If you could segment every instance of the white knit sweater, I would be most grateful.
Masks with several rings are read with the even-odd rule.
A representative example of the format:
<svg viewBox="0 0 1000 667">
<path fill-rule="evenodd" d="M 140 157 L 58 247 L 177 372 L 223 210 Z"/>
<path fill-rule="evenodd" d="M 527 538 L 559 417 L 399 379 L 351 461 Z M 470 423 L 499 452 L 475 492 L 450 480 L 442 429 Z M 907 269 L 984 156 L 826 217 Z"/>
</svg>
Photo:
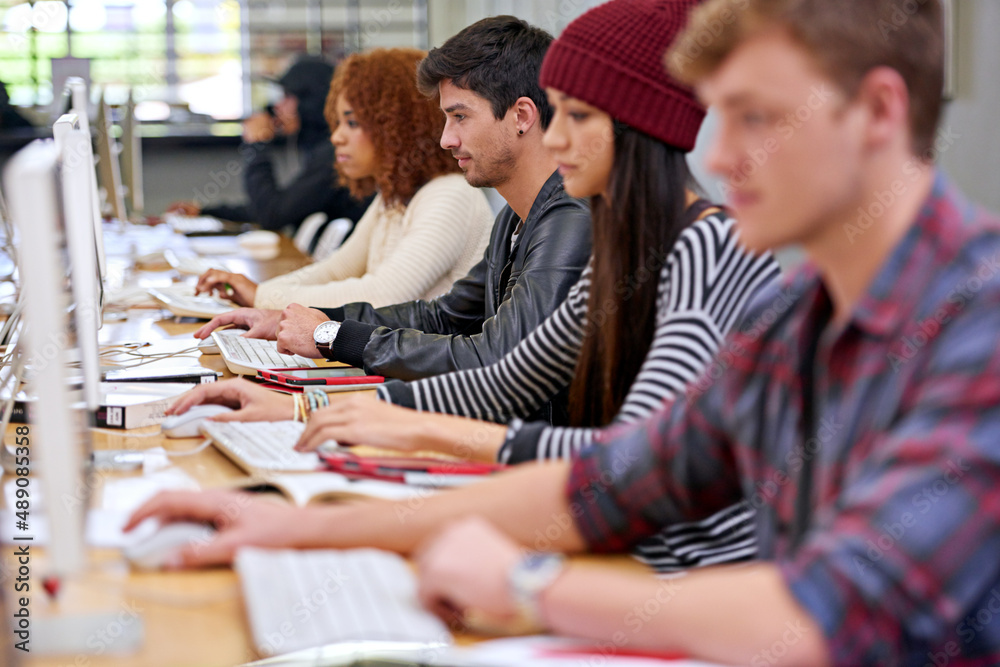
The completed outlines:
<svg viewBox="0 0 1000 667">
<path fill-rule="evenodd" d="M 490 235 L 493 217 L 485 194 L 467 184 L 461 174 L 436 177 L 419 189 L 406 207 L 387 208 L 380 194 L 375 198 L 344 245 L 326 259 L 258 285 L 254 307 L 280 309 L 293 302 L 315 307 L 338 307 L 347 303 L 362 301 L 377 307 L 418 299 L 429 299 L 444 293 L 476 263 L 481 259 Z"/>
</svg>

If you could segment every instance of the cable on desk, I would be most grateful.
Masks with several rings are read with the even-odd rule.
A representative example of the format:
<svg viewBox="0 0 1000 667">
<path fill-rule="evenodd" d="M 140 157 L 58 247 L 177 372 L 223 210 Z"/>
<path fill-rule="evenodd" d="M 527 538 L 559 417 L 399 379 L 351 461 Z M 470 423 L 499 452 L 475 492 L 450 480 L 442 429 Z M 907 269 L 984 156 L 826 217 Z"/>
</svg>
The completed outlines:
<svg viewBox="0 0 1000 667">
<path fill-rule="evenodd" d="M 191 355 L 198 350 L 197 346 L 183 349 L 175 352 L 165 353 L 142 354 L 132 350 L 123 350 L 117 353 L 131 357 L 138 357 L 145 360 L 136 363 L 122 364 L 121 368 L 136 368 L 148 364 L 167 359 L 176 358 L 181 358 L 196 359 Z"/>
<path fill-rule="evenodd" d="M 164 448 L 166 454 L 168 458 L 188 456 L 197 454 L 205 450 L 213 441 L 206 437 L 203 442 L 195 448 L 188 450 L 167 450 Z"/>
</svg>

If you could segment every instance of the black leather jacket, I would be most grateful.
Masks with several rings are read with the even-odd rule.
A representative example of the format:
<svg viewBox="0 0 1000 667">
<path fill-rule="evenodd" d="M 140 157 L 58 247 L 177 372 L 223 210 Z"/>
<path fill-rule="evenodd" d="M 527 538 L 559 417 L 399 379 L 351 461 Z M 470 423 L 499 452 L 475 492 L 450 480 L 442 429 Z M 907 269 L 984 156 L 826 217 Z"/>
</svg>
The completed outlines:
<svg viewBox="0 0 1000 667">
<path fill-rule="evenodd" d="M 540 189 L 513 249 L 510 242 L 520 220 L 508 205 L 498 215 L 484 258 L 447 293 L 431 301 L 416 301 L 375 309 L 363 302 L 324 311 L 330 319 L 344 322 L 333 345 L 332 358 L 386 377 L 409 380 L 492 364 L 508 352 L 562 303 L 590 257 L 592 241 L 589 204 L 568 196 L 563 190 L 561 177 L 555 172 Z"/>
</svg>

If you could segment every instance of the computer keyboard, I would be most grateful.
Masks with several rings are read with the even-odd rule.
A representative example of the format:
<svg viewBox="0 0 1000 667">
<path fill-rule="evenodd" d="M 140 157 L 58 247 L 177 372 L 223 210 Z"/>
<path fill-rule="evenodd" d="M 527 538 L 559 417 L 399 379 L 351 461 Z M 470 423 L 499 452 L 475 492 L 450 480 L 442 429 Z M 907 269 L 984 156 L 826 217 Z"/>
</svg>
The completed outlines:
<svg viewBox="0 0 1000 667">
<path fill-rule="evenodd" d="M 256 375 L 258 370 L 264 370 L 282 368 L 313 368 L 317 366 L 316 361 L 297 355 L 278 354 L 276 341 L 242 337 L 245 331 L 237 329 L 215 330 L 212 335 L 229 370 L 238 375 Z"/>
<path fill-rule="evenodd" d="M 215 269 L 224 271 L 227 270 L 226 266 L 222 263 L 216 260 L 210 261 L 196 255 L 181 255 L 172 249 L 168 248 L 162 251 L 164 259 L 171 267 L 182 274 L 200 276 L 210 270 Z"/>
<path fill-rule="evenodd" d="M 304 428 L 304 423 L 292 421 L 264 422 L 219 422 L 205 421 L 201 426 L 201 432 L 213 441 L 217 447 L 243 469 L 251 473 L 313 471 L 321 467 L 320 457 L 314 452 L 296 452 L 294 447 Z"/>
<path fill-rule="evenodd" d="M 255 646 L 262 655 L 270 656 L 342 642 L 370 641 L 416 643 L 427 647 L 448 646 L 453 639 L 443 622 L 419 604 L 415 576 L 404 560 L 397 555 L 372 549 L 341 550 L 270 550 L 244 547 L 236 553 L 235 568 L 239 576 Z"/>
<path fill-rule="evenodd" d="M 215 233 L 223 231 L 224 227 L 224 223 L 219 219 L 209 216 L 189 216 L 173 213 L 165 213 L 162 220 L 173 229 L 176 233 L 183 234 L 192 234 Z"/>
<path fill-rule="evenodd" d="M 232 302 L 211 296 L 195 296 L 190 286 L 152 288 L 148 290 L 149 295 L 161 303 L 173 314 L 179 317 L 190 317 L 202 319 L 209 319 L 239 307 Z"/>
</svg>

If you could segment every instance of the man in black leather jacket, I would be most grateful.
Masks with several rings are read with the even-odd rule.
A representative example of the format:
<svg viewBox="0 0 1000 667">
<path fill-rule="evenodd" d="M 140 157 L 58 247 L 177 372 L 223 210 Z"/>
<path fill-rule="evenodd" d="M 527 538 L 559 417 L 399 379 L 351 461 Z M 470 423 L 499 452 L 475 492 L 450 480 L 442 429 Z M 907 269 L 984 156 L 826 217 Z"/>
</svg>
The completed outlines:
<svg viewBox="0 0 1000 667">
<path fill-rule="evenodd" d="M 317 358 L 321 355 L 364 368 L 367 372 L 407 380 L 487 365 L 498 360 L 544 320 L 563 301 L 588 260 L 591 251 L 590 206 L 565 194 L 555 163 L 541 142 L 552 113 L 545 95 L 537 84 L 539 67 L 552 36 L 513 17 L 493 17 L 471 25 L 430 54 L 417 72 L 422 91 L 440 96 L 447 119 L 441 143 L 457 157 L 471 185 L 496 188 L 509 204 L 499 213 L 484 258 L 445 295 L 430 301 L 417 301 L 376 309 L 362 302 L 322 311 L 293 304 L 281 312 L 241 309 L 218 317 L 194 334 L 202 339 L 223 323 L 249 327 L 248 336 L 279 339 L 279 349 Z M 316 347 L 317 328 L 327 332 L 337 328 L 330 343 Z"/>
</svg>

